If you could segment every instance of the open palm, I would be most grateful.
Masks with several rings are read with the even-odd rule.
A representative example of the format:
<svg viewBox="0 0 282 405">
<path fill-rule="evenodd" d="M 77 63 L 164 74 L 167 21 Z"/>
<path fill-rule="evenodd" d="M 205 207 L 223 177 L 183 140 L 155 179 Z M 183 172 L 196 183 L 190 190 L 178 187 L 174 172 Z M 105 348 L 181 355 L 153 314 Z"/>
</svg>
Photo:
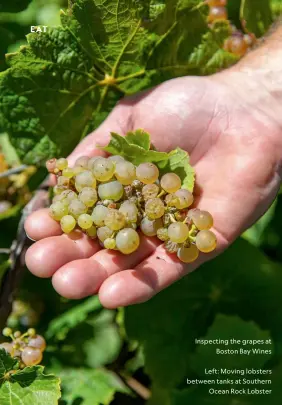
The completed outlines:
<svg viewBox="0 0 282 405">
<path fill-rule="evenodd" d="M 179 262 L 174 255 L 169 255 L 157 239 L 142 236 L 139 249 L 131 255 L 123 255 L 115 251 L 100 250 L 98 242 L 89 239 L 79 231 L 68 235 L 62 235 L 59 224 L 52 220 L 46 209 L 40 210 L 31 215 L 26 222 L 26 233 L 37 242 L 27 251 L 26 262 L 31 272 L 40 277 L 52 277 L 54 288 L 62 295 L 69 298 L 79 298 L 98 293 L 102 304 L 109 308 L 128 305 L 145 301 L 223 250 L 264 212 L 272 202 L 278 190 L 281 179 L 278 168 L 279 156 L 277 156 L 275 140 L 280 129 L 277 124 L 258 107 L 249 106 L 243 93 L 239 96 L 222 78 L 223 73 L 209 78 L 200 78 L 190 77 L 171 80 L 149 91 L 122 101 L 99 128 L 79 145 L 70 157 L 71 164 L 81 155 L 93 156 L 101 153 L 94 145 L 108 143 L 110 130 L 123 134 L 132 129 L 143 128 L 150 133 L 154 144 L 159 150 L 168 151 L 178 146 L 188 151 L 196 171 L 195 205 L 212 213 L 218 242 L 217 250 L 211 254 L 200 255 L 195 263 L 187 265 Z"/>
</svg>

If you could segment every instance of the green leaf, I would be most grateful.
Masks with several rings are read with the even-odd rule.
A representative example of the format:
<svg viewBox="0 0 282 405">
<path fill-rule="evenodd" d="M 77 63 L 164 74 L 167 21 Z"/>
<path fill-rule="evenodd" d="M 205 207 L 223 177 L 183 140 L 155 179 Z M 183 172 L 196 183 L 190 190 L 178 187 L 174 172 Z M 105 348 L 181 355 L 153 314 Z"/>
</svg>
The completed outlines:
<svg viewBox="0 0 282 405">
<path fill-rule="evenodd" d="M 271 9 L 270 4 L 270 0 L 242 0 L 241 5 L 240 13 L 240 17 L 243 23 L 248 31 L 255 34 L 258 38 L 265 34 L 268 29 L 273 22 Z"/>
<path fill-rule="evenodd" d="M 138 145 L 143 148 L 147 150 L 151 149 L 150 148 L 150 135 L 142 129 L 138 129 L 135 131 L 131 131 L 127 133 L 125 138 L 129 144 Z"/>
<path fill-rule="evenodd" d="M 117 376 L 117 375 L 104 369 L 91 370 L 82 368 L 72 369 L 64 368 L 59 374 L 62 381 L 63 395 L 62 399 L 66 401 L 66 405 L 70 405 L 76 403 L 75 400 L 84 405 L 109 405 L 113 399 L 116 392 L 126 393 L 130 394 L 130 391 Z"/>
<path fill-rule="evenodd" d="M 5 158 L 5 160 L 8 164 L 12 166 L 16 164 L 19 164 L 20 162 L 16 152 L 14 148 L 11 144 L 9 140 L 8 135 L 5 133 L 1 134 L 0 135 L 0 151 L 4 154 Z"/>
<path fill-rule="evenodd" d="M 22 370 L 18 370 L 18 361 L 14 359 L 2 349 L 0 351 L 0 378 L 1 382 L 0 391 L 0 401 L 1 405 L 57 405 L 60 397 L 60 379 L 52 375 L 44 375 L 43 372 L 44 368 L 40 366 L 27 367 Z"/>
</svg>

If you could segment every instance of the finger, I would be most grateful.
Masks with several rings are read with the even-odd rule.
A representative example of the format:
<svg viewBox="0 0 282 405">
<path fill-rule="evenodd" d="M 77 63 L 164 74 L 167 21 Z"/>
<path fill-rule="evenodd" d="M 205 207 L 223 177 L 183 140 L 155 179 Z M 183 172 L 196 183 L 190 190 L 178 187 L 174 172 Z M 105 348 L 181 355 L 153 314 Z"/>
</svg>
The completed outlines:
<svg viewBox="0 0 282 405">
<path fill-rule="evenodd" d="M 53 236 L 37 242 L 28 249 L 25 257 L 26 265 L 33 274 L 39 277 L 46 278 L 50 277 L 62 266 L 71 261 L 90 257 L 100 249 L 100 248 L 97 242 L 90 239 L 83 233 L 79 231 L 75 231 L 68 235 Z"/>
<path fill-rule="evenodd" d="M 106 279 L 99 291 L 99 297 L 102 305 L 109 309 L 140 303 L 148 300 L 153 296 L 185 275 L 191 272 L 208 260 L 214 257 L 225 248 L 226 241 L 217 234 L 218 242 L 218 248 L 213 252 L 209 254 L 200 254 L 198 258 L 194 263 L 188 264 L 181 263 L 175 254 L 169 254 L 166 250 L 163 245 L 158 246 L 154 253 L 134 268 L 113 275 Z"/>
<path fill-rule="evenodd" d="M 155 250 L 159 243 L 159 241 L 155 238 L 147 238 L 141 235 L 139 248 L 133 253 L 129 255 L 124 255 L 118 251 L 101 250 L 88 259 L 82 260 L 78 260 L 68 263 L 63 266 L 54 274 L 52 282 L 55 289 L 59 294 L 67 298 L 78 299 L 97 293 L 102 283 L 110 276 L 123 270 L 135 266 L 151 254 Z"/>
<path fill-rule="evenodd" d="M 29 215 L 25 222 L 25 230 L 28 237 L 33 240 L 40 240 L 52 236 L 57 236 L 63 234 L 61 229 L 60 224 L 50 217 L 49 213 L 49 209 L 45 208 L 44 209 L 40 209 Z"/>
</svg>

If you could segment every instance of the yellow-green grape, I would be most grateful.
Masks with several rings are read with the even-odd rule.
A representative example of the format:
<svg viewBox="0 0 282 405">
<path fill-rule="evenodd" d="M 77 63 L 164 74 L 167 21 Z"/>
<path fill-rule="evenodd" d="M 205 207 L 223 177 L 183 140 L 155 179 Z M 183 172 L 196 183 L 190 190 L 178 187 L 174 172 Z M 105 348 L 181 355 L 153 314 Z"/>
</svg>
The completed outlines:
<svg viewBox="0 0 282 405">
<path fill-rule="evenodd" d="M 208 253 L 212 251 L 216 248 L 217 244 L 217 239 L 215 235 L 212 231 L 208 230 L 202 230 L 197 234 L 196 239 L 196 245 L 197 247 L 201 252 Z"/>
<path fill-rule="evenodd" d="M 81 166 L 74 166 L 72 170 L 73 170 L 75 176 L 85 171 L 85 170 L 86 169 Z"/>
<path fill-rule="evenodd" d="M 192 205 L 194 200 L 193 195 L 189 190 L 185 189 L 178 189 L 174 194 L 177 198 L 175 207 L 179 209 L 182 209 L 187 208 Z"/>
<path fill-rule="evenodd" d="M 62 175 L 67 178 L 69 179 L 73 177 L 75 174 L 75 173 L 73 169 L 73 168 L 68 167 L 62 171 Z"/>
<path fill-rule="evenodd" d="M 81 201 L 77 199 L 75 199 L 71 201 L 69 205 L 69 213 L 77 219 L 80 215 L 85 213 L 87 212 L 87 208 L 85 204 Z"/>
<path fill-rule="evenodd" d="M 173 173 L 166 173 L 166 174 L 162 176 L 160 183 L 161 187 L 167 192 L 169 193 L 173 193 L 180 189 L 181 187 L 181 180 L 179 176 L 177 174 Z"/>
<path fill-rule="evenodd" d="M 58 195 L 62 193 L 66 190 L 66 187 L 64 186 L 59 185 L 55 185 L 53 188 L 53 191 L 55 195 Z"/>
<path fill-rule="evenodd" d="M 85 187 L 91 187 L 95 188 L 96 186 L 96 180 L 94 176 L 91 171 L 87 170 L 76 175 L 75 180 L 75 186 L 78 192 L 79 191 L 80 192 Z"/>
<path fill-rule="evenodd" d="M 142 194 L 145 200 L 151 199 L 152 198 L 156 198 L 159 193 L 159 186 L 156 184 L 146 184 L 142 189 Z"/>
<path fill-rule="evenodd" d="M 28 346 L 30 346 L 39 349 L 39 350 L 44 351 L 46 347 L 46 342 L 44 338 L 40 335 L 36 335 L 32 337 L 28 340 Z"/>
<path fill-rule="evenodd" d="M 115 165 L 120 162 L 124 162 L 125 160 L 122 156 L 118 155 L 113 155 L 108 158 L 108 159 L 112 161 Z"/>
<path fill-rule="evenodd" d="M 51 205 L 49 209 L 50 216 L 54 219 L 58 221 L 61 220 L 62 217 L 68 214 L 68 207 L 65 205 L 60 201 L 57 201 L 52 204 Z"/>
<path fill-rule="evenodd" d="M 160 218 L 164 215 L 165 209 L 164 204 L 160 198 L 154 198 L 148 200 L 145 205 L 145 212 L 149 219 L 155 219 Z"/>
<path fill-rule="evenodd" d="M 187 225 L 181 222 L 174 222 L 176 223 L 172 223 L 168 228 L 168 234 L 169 238 L 172 242 L 181 243 L 182 243 L 188 238 L 189 234 L 189 230 Z"/>
<path fill-rule="evenodd" d="M 86 187 L 84 188 L 83 188 L 79 195 L 79 200 L 83 202 L 87 207 L 92 207 L 97 201 L 98 199 L 97 190 L 90 187 Z"/>
<path fill-rule="evenodd" d="M 151 184 L 155 182 L 158 179 L 159 175 L 159 170 L 157 166 L 152 163 L 147 162 L 145 163 L 141 163 L 136 169 L 136 175 L 137 179 L 146 184 Z"/>
<path fill-rule="evenodd" d="M 69 180 L 68 178 L 63 176 L 59 176 L 57 180 L 58 187 L 59 186 L 63 186 L 68 187 L 69 185 Z"/>
<path fill-rule="evenodd" d="M 125 218 L 128 223 L 133 223 L 137 222 L 138 216 L 138 210 L 135 204 L 127 200 L 122 203 L 119 209 L 119 211 L 123 214 Z"/>
<path fill-rule="evenodd" d="M 101 156 L 95 156 L 91 158 L 88 161 L 87 168 L 92 171 L 94 166 L 94 164 L 96 160 L 101 158 Z"/>
<path fill-rule="evenodd" d="M 132 181 L 136 179 L 136 170 L 134 165 L 130 162 L 126 161 L 122 161 L 122 162 L 117 163 L 115 167 L 115 176 L 119 182 L 123 185 L 129 185 L 133 182 Z"/>
<path fill-rule="evenodd" d="M 94 162 L 94 163 L 92 171 L 96 179 L 103 182 L 110 180 L 114 174 L 115 170 L 115 166 L 113 162 L 108 159 L 102 157 L 98 159 Z"/>
<path fill-rule="evenodd" d="M 163 225 L 162 219 L 160 218 L 153 220 L 151 220 L 146 217 L 144 217 L 141 222 L 140 227 L 142 232 L 147 236 L 153 236 L 157 235 L 157 232 Z"/>
<path fill-rule="evenodd" d="M 75 162 L 75 166 L 77 167 L 79 166 L 85 169 L 89 168 L 88 167 L 89 157 L 87 156 L 82 156 L 78 158 Z"/>
<path fill-rule="evenodd" d="M 98 187 L 98 193 L 99 197 L 103 200 L 110 200 L 117 201 L 121 199 L 123 195 L 124 191 L 122 184 L 118 181 L 112 181 L 107 183 L 101 184 Z"/>
<path fill-rule="evenodd" d="M 14 337 L 17 339 L 21 336 L 21 332 L 19 331 L 15 331 L 14 333 Z"/>
<path fill-rule="evenodd" d="M 26 346 L 23 350 L 21 354 L 21 358 L 23 362 L 26 366 L 31 366 L 39 364 L 42 360 L 43 357 L 42 352 L 40 349 L 29 346 Z"/>
<path fill-rule="evenodd" d="M 105 225 L 105 218 L 109 211 L 110 210 L 106 207 L 102 205 L 97 205 L 93 210 L 91 216 L 94 222 L 94 224 L 100 227 Z"/>
<path fill-rule="evenodd" d="M 113 231 L 109 228 L 107 226 L 103 226 L 98 228 L 97 233 L 98 239 L 103 243 L 107 238 L 111 238 Z"/>
<path fill-rule="evenodd" d="M 213 225 L 213 219 L 212 215 L 208 212 L 206 211 L 202 211 L 198 209 L 196 209 L 191 212 L 190 216 L 192 220 L 196 227 L 200 230 L 206 230 L 210 229 Z"/>
<path fill-rule="evenodd" d="M 13 351 L 13 344 L 8 342 L 4 342 L 0 344 L 0 349 L 4 349 L 7 353 L 11 354 Z"/>
<path fill-rule="evenodd" d="M 115 209 L 109 209 L 109 211 L 106 216 L 104 221 L 106 226 L 115 231 L 122 229 L 125 225 L 126 222 L 125 217 L 122 212 L 119 211 Z"/>
<path fill-rule="evenodd" d="M 157 230 L 157 237 L 162 241 L 167 241 L 169 238 L 168 234 L 168 230 L 169 229 L 162 227 Z"/>
<path fill-rule="evenodd" d="M 93 224 L 93 218 L 88 214 L 81 214 L 78 218 L 78 224 L 82 229 L 86 229 L 90 228 Z"/>
<path fill-rule="evenodd" d="M 33 328 L 29 328 L 27 332 L 30 337 L 34 337 L 36 334 L 36 330 Z"/>
<path fill-rule="evenodd" d="M 128 254 L 132 253 L 138 249 L 140 243 L 140 239 L 138 234 L 134 229 L 130 228 L 124 228 L 117 233 L 116 238 L 116 246 L 120 252 L 124 254 Z"/>
<path fill-rule="evenodd" d="M 199 255 L 199 251 L 197 247 L 193 244 L 192 244 L 188 247 L 182 247 L 178 249 L 177 255 L 180 260 L 185 263 L 189 263 L 193 262 L 197 259 Z"/>
<path fill-rule="evenodd" d="M 60 197 L 59 195 L 61 201 L 66 200 L 68 204 L 72 201 L 76 199 L 77 199 L 77 195 L 74 191 L 70 190 L 65 190 L 61 195 L 60 193 Z"/>
<path fill-rule="evenodd" d="M 63 170 L 68 167 L 68 163 L 67 159 L 63 158 L 59 158 L 61 159 L 57 159 L 56 164 L 56 168 L 61 171 L 62 170 Z"/>
<path fill-rule="evenodd" d="M 114 238 L 109 238 L 105 239 L 103 243 L 104 243 L 104 247 L 107 249 L 115 249 L 116 245 L 116 242 Z"/>
<path fill-rule="evenodd" d="M 95 225 L 92 225 L 91 227 L 86 230 L 86 234 L 91 238 L 93 239 L 96 238 L 97 234 L 97 229 Z"/>
<path fill-rule="evenodd" d="M 175 206 L 179 203 L 178 199 L 179 198 L 175 196 L 175 193 L 170 193 L 165 196 L 165 201 L 167 205 L 167 206 L 172 207 L 177 207 Z"/>
<path fill-rule="evenodd" d="M 12 329 L 8 327 L 5 327 L 2 332 L 2 334 L 6 337 L 8 337 L 12 335 Z"/>
<path fill-rule="evenodd" d="M 70 215 L 65 215 L 61 220 L 60 222 L 61 228 L 64 233 L 69 233 L 74 229 L 76 225 L 76 221 L 74 217 Z"/>
</svg>

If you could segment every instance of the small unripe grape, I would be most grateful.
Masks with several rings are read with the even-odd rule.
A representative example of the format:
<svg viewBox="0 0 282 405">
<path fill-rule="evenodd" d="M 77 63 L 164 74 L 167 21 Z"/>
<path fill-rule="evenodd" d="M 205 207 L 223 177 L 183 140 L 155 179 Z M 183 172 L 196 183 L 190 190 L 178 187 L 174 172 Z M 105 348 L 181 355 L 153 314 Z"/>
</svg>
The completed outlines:
<svg viewBox="0 0 282 405">
<path fill-rule="evenodd" d="M 157 230 L 157 237 L 162 241 L 167 241 L 169 238 L 168 234 L 168 230 L 169 229 L 162 227 Z"/>
<path fill-rule="evenodd" d="M 98 193 L 99 197 L 103 200 L 110 200 L 117 201 L 121 199 L 123 195 L 124 191 L 122 184 L 118 181 L 112 181 L 108 183 L 100 184 L 98 187 Z"/>
<path fill-rule="evenodd" d="M 112 237 L 113 231 L 109 228 L 107 226 L 103 226 L 98 228 L 97 233 L 98 239 L 102 242 L 103 242 L 107 239 Z"/>
<path fill-rule="evenodd" d="M 104 221 L 106 226 L 115 231 L 122 229 L 125 225 L 126 222 L 125 217 L 122 212 L 119 211 L 115 209 L 109 209 Z"/>
<path fill-rule="evenodd" d="M 180 260 L 185 263 L 189 263 L 193 262 L 197 259 L 199 255 L 199 251 L 197 247 L 194 245 L 192 244 L 188 247 L 182 247 L 178 249 L 177 255 Z"/>
<path fill-rule="evenodd" d="M 141 222 L 140 227 L 141 231 L 147 236 L 153 236 L 157 235 L 157 232 L 163 225 L 162 219 L 160 218 L 153 220 L 151 220 L 146 217 L 144 217 Z"/>
<path fill-rule="evenodd" d="M 213 225 L 213 219 L 212 215 L 208 212 L 206 211 L 202 211 L 198 209 L 194 209 L 196 210 L 192 210 L 192 212 L 188 214 L 192 220 L 197 228 L 200 230 L 205 230 L 210 229 Z"/>
<path fill-rule="evenodd" d="M 39 350 L 44 351 L 46 347 L 46 342 L 44 338 L 40 335 L 36 335 L 32 337 L 28 340 L 28 346 L 30 346 L 39 349 Z"/>
<path fill-rule="evenodd" d="M 33 328 L 29 328 L 27 332 L 30 337 L 34 337 L 36 334 L 36 330 Z"/>
<path fill-rule="evenodd" d="M 101 157 L 99 159 L 95 160 L 92 171 L 96 179 L 103 182 L 107 181 L 111 179 L 115 171 L 115 166 L 114 164 L 111 160 Z"/>
<path fill-rule="evenodd" d="M 75 174 L 75 173 L 73 169 L 74 168 L 69 168 L 69 167 L 67 168 L 62 171 L 62 175 L 65 177 L 69 179 L 73 177 Z"/>
<path fill-rule="evenodd" d="M 220 7 L 220 6 L 218 7 L 211 7 L 209 13 L 208 20 L 209 22 L 213 22 L 223 20 L 228 20 L 227 11 L 225 7 Z"/>
<path fill-rule="evenodd" d="M 173 173 L 167 173 L 163 176 L 162 177 L 160 183 L 161 187 L 167 192 L 169 193 L 173 193 L 180 189 L 181 185 L 181 180 L 179 176 L 177 174 Z"/>
<path fill-rule="evenodd" d="M 212 251 L 216 248 L 217 242 L 217 240 L 215 234 L 209 230 L 203 230 L 199 232 L 196 237 L 196 245 L 197 247 L 201 252 L 208 253 Z"/>
<path fill-rule="evenodd" d="M 61 228 L 64 233 L 69 233 L 74 229 L 76 225 L 76 221 L 74 217 L 70 215 L 65 215 L 61 220 L 60 222 Z"/>
<path fill-rule="evenodd" d="M 124 216 L 127 222 L 132 223 L 137 222 L 138 216 L 138 210 L 135 204 L 129 201 L 126 201 L 122 203 L 119 209 L 119 210 Z"/>
<path fill-rule="evenodd" d="M 93 239 L 96 238 L 97 234 L 97 229 L 93 224 L 91 227 L 86 230 L 86 234 L 91 238 Z"/>
<path fill-rule="evenodd" d="M 116 242 L 114 238 L 109 238 L 105 239 L 103 243 L 104 243 L 104 247 L 107 249 L 115 249 L 116 245 Z"/>
<path fill-rule="evenodd" d="M 100 226 L 106 225 L 105 224 L 105 218 L 109 211 L 110 210 L 106 207 L 102 205 L 97 205 L 93 210 L 91 216 L 93 220 L 95 225 Z"/>
<path fill-rule="evenodd" d="M 135 167 L 131 162 L 125 161 L 121 161 L 115 165 L 115 176 L 119 182 L 123 185 L 130 185 L 135 178 L 136 180 L 136 171 Z"/>
<path fill-rule="evenodd" d="M 49 160 L 46 163 L 46 167 L 49 173 L 54 173 L 54 169 L 56 168 L 56 160 L 57 162 L 56 158 L 53 158 Z"/>
<path fill-rule="evenodd" d="M 157 196 L 159 193 L 159 186 L 156 184 L 146 184 L 142 189 L 142 194 L 145 200 L 146 200 L 157 197 Z"/>
<path fill-rule="evenodd" d="M 188 238 L 189 234 L 189 230 L 186 224 L 185 224 L 181 222 L 174 222 L 176 223 L 172 223 L 168 228 L 168 235 L 171 241 L 174 242 L 178 243 L 182 243 Z"/>
<path fill-rule="evenodd" d="M 19 338 L 21 336 L 21 332 L 19 331 L 15 331 L 14 333 L 14 337 L 17 338 Z"/>
<path fill-rule="evenodd" d="M 116 238 L 116 246 L 119 250 L 121 252 L 125 254 L 129 254 L 134 252 L 135 251 L 136 251 L 139 246 L 140 242 L 140 239 L 138 234 L 134 229 L 130 228 L 124 228 L 117 233 Z"/>
<path fill-rule="evenodd" d="M 77 223 L 78 221 L 78 225 L 83 229 L 87 229 L 90 228 L 93 224 L 93 218 L 88 214 L 81 214 L 78 218 Z"/>
<path fill-rule="evenodd" d="M 148 200 L 145 205 L 145 210 L 146 214 L 149 218 L 150 219 L 155 219 L 160 218 L 164 215 L 165 209 L 164 205 L 161 199 L 159 198 L 155 198 Z"/>
<path fill-rule="evenodd" d="M 88 167 L 89 157 L 87 156 L 82 156 L 78 158 L 75 162 L 75 166 L 77 167 L 79 166 L 85 169 L 89 168 Z"/>
<path fill-rule="evenodd" d="M 43 357 L 42 352 L 40 349 L 28 346 L 26 346 L 23 350 L 21 354 L 21 358 L 25 365 L 27 366 L 31 366 L 39 364 L 42 360 Z"/>
<path fill-rule="evenodd" d="M 96 186 L 96 180 L 91 171 L 87 170 L 76 175 L 75 182 L 75 186 L 78 192 L 82 191 L 83 188 L 87 187 L 91 187 L 95 188 Z"/>
<path fill-rule="evenodd" d="M 57 159 L 56 164 L 56 168 L 61 171 L 62 170 L 63 170 L 68 167 L 68 163 L 67 159 L 63 158 L 59 158 L 61 159 Z"/>
<path fill-rule="evenodd" d="M 98 199 L 97 190 L 90 187 L 86 187 L 84 188 L 83 188 L 79 195 L 79 200 L 83 202 L 87 207 L 92 207 L 97 201 Z"/>
<path fill-rule="evenodd" d="M 68 214 L 68 209 L 66 205 L 59 201 L 57 201 L 51 205 L 49 209 L 50 216 L 54 219 L 58 221 L 61 220 L 62 217 Z"/>
<path fill-rule="evenodd" d="M 137 179 L 146 184 L 151 184 L 155 182 L 158 179 L 159 175 L 159 170 L 157 166 L 152 163 L 147 162 L 145 163 L 141 163 L 136 169 L 136 175 Z"/>
</svg>

